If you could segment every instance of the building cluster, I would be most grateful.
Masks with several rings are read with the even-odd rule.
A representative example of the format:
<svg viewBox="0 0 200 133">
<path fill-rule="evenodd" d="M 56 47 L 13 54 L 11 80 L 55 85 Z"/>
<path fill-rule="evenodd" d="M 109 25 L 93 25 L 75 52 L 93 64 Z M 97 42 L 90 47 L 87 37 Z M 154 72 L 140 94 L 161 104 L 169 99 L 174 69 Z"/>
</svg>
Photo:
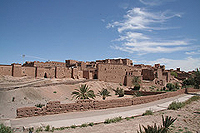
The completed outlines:
<svg viewBox="0 0 200 133">
<path fill-rule="evenodd" d="M 7 75 L 15 77 L 30 76 L 30 77 L 59 78 L 68 78 L 79 79 L 83 78 L 88 79 L 97 79 L 101 81 L 118 83 L 127 86 L 132 86 L 132 81 L 134 77 L 139 77 L 141 81 L 141 85 L 145 87 L 146 86 L 154 86 L 161 87 L 165 86 L 169 82 L 170 82 L 175 78 L 170 73 L 175 70 L 165 70 L 165 65 L 156 64 L 153 66 L 141 64 L 135 64 L 134 66 L 132 60 L 128 59 L 106 59 L 104 60 L 99 60 L 88 62 L 79 61 L 73 60 L 65 60 L 65 62 L 56 62 L 52 61 L 44 62 L 40 62 L 36 61 L 32 62 L 27 62 L 23 64 L 0 65 L 0 75 Z M 189 76 L 177 69 L 176 71 L 184 78 Z"/>
</svg>

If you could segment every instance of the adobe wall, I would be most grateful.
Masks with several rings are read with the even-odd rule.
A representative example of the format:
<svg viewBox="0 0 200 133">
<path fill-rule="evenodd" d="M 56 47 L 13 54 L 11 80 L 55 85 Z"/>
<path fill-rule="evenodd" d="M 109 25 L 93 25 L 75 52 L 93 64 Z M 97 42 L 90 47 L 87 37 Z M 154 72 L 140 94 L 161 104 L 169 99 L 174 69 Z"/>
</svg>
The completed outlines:
<svg viewBox="0 0 200 133">
<path fill-rule="evenodd" d="M 103 109 L 119 107 L 131 106 L 132 105 L 142 104 L 158 100 L 162 99 L 176 96 L 184 93 L 185 91 L 185 89 L 180 89 L 180 90 L 173 92 L 168 92 L 160 94 L 155 95 L 145 96 L 133 98 L 125 98 L 109 100 L 98 101 L 92 100 L 85 100 L 77 101 L 76 103 L 60 104 L 60 101 L 52 101 L 48 103 L 46 104 L 48 105 L 41 107 L 43 108 L 31 107 L 27 107 L 19 108 L 16 110 L 18 119 L 19 118 L 24 117 L 29 117 L 43 115 L 47 115 L 64 113 L 76 111 L 96 110 Z M 187 90 L 190 92 L 200 91 L 197 89 L 191 89 L 191 88 Z"/>
<path fill-rule="evenodd" d="M 126 79 L 124 79 L 126 75 L 126 72 L 133 71 L 133 72 L 137 69 L 134 67 L 125 65 L 111 64 L 98 64 L 98 78 L 100 81 L 111 82 L 119 83 L 124 84 L 124 80 Z"/>
<path fill-rule="evenodd" d="M 55 67 L 50 67 L 48 68 L 44 68 L 44 73 L 47 77 L 48 78 L 55 78 Z"/>
<path fill-rule="evenodd" d="M 150 69 L 142 69 L 142 74 L 143 80 L 149 80 L 153 81 L 155 78 L 154 74 L 154 70 Z"/>
<path fill-rule="evenodd" d="M 36 77 L 44 77 L 45 73 L 44 72 L 44 68 L 36 68 Z"/>
<path fill-rule="evenodd" d="M 89 71 L 83 71 L 83 78 L 89 79 L 93 79 L 92 73 Z"/>
<path fill-rule="evenodd" d="M 22 69 L 21 64 L 12 64 L 12 76 L 15 77 L 21 77 L 22 75 Z"/>
<path fill-rule="evenodd" d="M 22 67 L 22 76 L 26 76 L 35 77 L 36 76 L 35 71 L 35 67 Z"/>
<path fill-rule="evenodd" d="M 0 75 L 3 76 L 12 76 L 12 66 L 10 65 L 0 65 Z"/>
</svg>

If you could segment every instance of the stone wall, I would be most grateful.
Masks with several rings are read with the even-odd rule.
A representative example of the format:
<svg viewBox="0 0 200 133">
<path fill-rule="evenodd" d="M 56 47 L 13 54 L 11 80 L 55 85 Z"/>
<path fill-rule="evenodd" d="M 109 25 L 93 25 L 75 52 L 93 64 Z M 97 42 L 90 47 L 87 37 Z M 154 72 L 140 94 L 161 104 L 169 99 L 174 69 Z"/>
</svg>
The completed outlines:
<svg viewBox="0 0 200 133">
<path fill-rule="evenodd" d="M 162 99 L 176 96 L 184 93 L 185 91 L 185 89 L 180 89 L 180 90 L 173 92 L 169 92 L 155 95 L 145 96 L 133 98 L 124 98 L 109 100 L 98 101 L 92 100 L 82 100 L 78 101 L 75 103 L 61 104 L 60 101 L 52 101 L 48 103 L 46 104 L 48 105 L 41 107 L 43 108 L 33 107 L 28 107 L 18 108 L 17 111 L 17 116 L 18 118 L 25 117 L 29 117 L 43 115 L 47 115 L 64 113 L 76 111 L 96 110 L 103 109 L 119 107 L 132 106 L 130 105 L 142 104 L 158 100 Z M 192 92 L 199 91 L 198 89 L 188 89 L 188 92 Z"/>
</svg>

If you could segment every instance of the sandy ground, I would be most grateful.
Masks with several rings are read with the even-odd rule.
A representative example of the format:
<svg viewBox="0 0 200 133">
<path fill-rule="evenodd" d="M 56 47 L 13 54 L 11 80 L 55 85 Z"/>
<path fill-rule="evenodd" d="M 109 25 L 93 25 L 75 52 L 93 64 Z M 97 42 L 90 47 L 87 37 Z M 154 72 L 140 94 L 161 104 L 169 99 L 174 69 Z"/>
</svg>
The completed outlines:
<svg viewBox="0 0 200 133">
<path fill-rule="evenodd" d="M 109 124 L 105 124 L 103 123 L 92 126 L 84 127 L 78 127 L 74 129 L 71 128 L 63 130 L 56 130 L 53 132 L 58 133 L 107 133 L 136 133 L 139 128 L 139 125 L 145 125 L 143 126 L 149 125 L 153 125 L 155 122 L 157 125 L 161 125 L 162 117 L 162 115 L 166 116 L 170 116 L 177 119 L 172 125 L 169 130 L 173 133 L 183 133 L 199 133 L 200 131 L 200 101 L 196 101 L 188 105 L 181 109 L 176 111 L 171 110 L 167 110 L 159 112 L 154 113 L 154 115 L 144 116 L 135 117 L 134 119 L 126 120 L 126 119 L 116 123 Z M 44 130 L 42 133 L 46 133 Z"/>
<path fill-rule="evenodd" d="M 0 77 L 0 119 L 6 119 L 15 118 L 16 116 L 16 109 L 21 107 L 25 107 L 34 106 L 37 104 L 42 103 L 40 104 L 45 104 L 50 101 L 61 101 L 61 103 L 68 103 L 75 102 L 75 100 L 72 100 L 71 94 L 74 89 L 78 89 L 79 88 L 81 84 L 86 84 L 97 94 L 99 90 L 103 89 L 101 88 L 106 88 L 110 90 L 112 96 L 107 98 L 108 99 L 112 99 L 117 97 L 114 93 L 111 88 L 117 89 L 115 88 L 119 87 L 124 89 L 128 89 L 126 87 L 122 86 L 121 86 L 117 83 L 109 83 L 101 81 L 89 81 L 85 83 L 78 83 L 79 81 L 83 81 L 84 79 L 75 80 L 71 79 L 36 79 L 28 77 L 21 77 L 19 78 L 7 76 L 2 76 L 4 77 Z M 75 84 L 68 85 L 63 83 L 67 83 L 72 81 Z M 95 100 L 102 100 L 102 98 L 97 96 Z M 14 87 L 19 87 L 21 88 L 13 89 L 9 90 L 9 89 Z M 50 85 L 55 83 L 59 83 L 55 85 Z M 130 96 L 124 96 L 127 97 L 132 97 Z"/>
</svg>

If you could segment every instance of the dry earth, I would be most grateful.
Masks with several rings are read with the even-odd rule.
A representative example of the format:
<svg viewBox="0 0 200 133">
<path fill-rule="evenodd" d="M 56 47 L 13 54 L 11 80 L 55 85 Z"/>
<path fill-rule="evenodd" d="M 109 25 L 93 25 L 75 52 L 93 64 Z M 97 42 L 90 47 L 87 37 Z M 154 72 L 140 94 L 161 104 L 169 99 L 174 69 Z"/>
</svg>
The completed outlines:
<svg viewBox="0 0 200 133">
<path fill-rule="evenodd" d="M 71 93 L 74 89 L 78 89 L 81 84 L 86 84 L 97 94 L 99 90 L 103 89 L 101 88 L 106 88 L 110 90 L 112 96 L 107 98 L 108 99 L 112 99 L 117 97 L 114 93 L 111 88 L 117 89 L 115 88 L 120 87 L 126 90 L 126 87 L 122 86 L 121 86 L 117 83 L 111 83 L 100 81 L 95 80 L 91 81 L 87 81 L 83 79 L 76 80 L 72 79 L 46 79 L 44 78 L 38 79 L 27 77 L 22 77 L 18 78 L 9 76 L 3 76 L 1 77 L 0 78 L 0 119 L 4 119 L 15 118 L 16 116 L 16 109 L 20 107 L 25 107 L 34 106 L 37 104 L 42 103 L 40 104 L 45 104 L 50 101 L 61 101 L 61 103 L 67 103 L 76 102 L 70 98 L 72 98 Z M 96 97 L 96 100 L 101 100 L 101 97 Z M 130 96 L 124 96 L 127 97 L 132 97 Z"/>
</svg>

